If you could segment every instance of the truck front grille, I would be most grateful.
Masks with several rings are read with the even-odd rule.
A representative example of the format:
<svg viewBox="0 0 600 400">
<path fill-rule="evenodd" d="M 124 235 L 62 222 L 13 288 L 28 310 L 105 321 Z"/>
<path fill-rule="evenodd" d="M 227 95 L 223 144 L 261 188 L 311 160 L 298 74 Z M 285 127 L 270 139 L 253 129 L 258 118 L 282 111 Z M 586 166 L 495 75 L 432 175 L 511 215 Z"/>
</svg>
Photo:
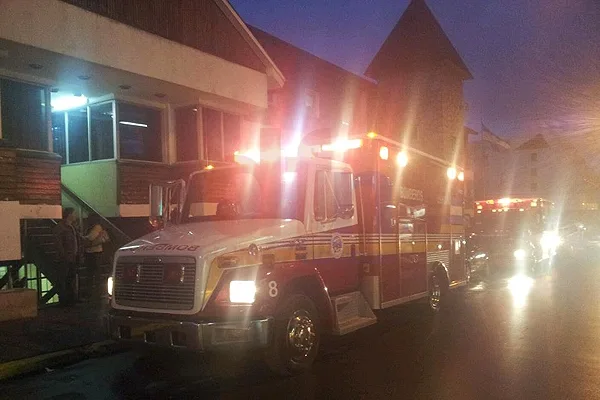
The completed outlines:
<svg viewBox="0 0 600 400">
<path fill-rule="evenodd" d="M 117 262 L 115 273 L 114 294 L 116 304 L 126 306 L 152 309 L 171 310 L 187 310 L 192 309 L 194 304 L 196 273 L 196 264 L 194 258 L 186 257 L 121 257 Z"/>
</svg>

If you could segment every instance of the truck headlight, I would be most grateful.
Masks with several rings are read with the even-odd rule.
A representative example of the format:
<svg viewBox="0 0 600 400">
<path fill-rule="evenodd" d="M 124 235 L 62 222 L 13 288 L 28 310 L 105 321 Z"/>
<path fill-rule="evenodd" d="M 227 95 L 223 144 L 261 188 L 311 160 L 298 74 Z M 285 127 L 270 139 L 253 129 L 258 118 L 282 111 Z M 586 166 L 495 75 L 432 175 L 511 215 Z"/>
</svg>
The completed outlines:
<svg viewBox="0 0 600 400">
<path fill-rule="evenodd" d="M 559 246 L 561 242 L 561 239 L 558 233 L 549 231 L 547 231 L 542 234 L 541 240 L 540 238 L 540 243 L 542 247 L 547 249 L 550 248 L 555 248 Z"/>
<path fill-rule="evenodd" d="M 230 282 L 229 291 L 229 301 L 232 303 L 241 303 L 250 304 L 254 303 L 255 299 L 256 291 L 255 281 L 245 280 L 234 280 Z"/>
<path fill-rule="evenodd" d="M 524 260 L 527 256 L 527 251 L 523 249 L 516 249 L 513 254 L 516 260 Z"/>
<path fill-rule="evenodd" d="M 109 296 L 112 296 L 113 294 L 113 277 L 111 276 L 109 276 L 107 280 L 107 291 Z"/>
</svg>

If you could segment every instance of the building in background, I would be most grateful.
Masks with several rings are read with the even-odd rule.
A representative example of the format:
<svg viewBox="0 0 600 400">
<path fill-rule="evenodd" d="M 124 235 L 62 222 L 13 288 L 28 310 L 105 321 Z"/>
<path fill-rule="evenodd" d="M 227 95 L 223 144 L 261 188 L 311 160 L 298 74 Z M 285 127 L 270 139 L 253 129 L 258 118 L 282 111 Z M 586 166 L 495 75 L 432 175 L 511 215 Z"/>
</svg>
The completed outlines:
<svg viewBox="0 0 600 400">
<path fill-rule="evenodd" d="M 147 223 L 149 182 L 186 176 L 191 170 L 232 160 L 234 151 L 253 142 L 260 129 L 268 104 L 268 90 L 282 88 L 285 78 L 228 2 L 224 0 L 175 1 L 169 0 L 63 0 L 2 0 L 0 18 L 0 175 L 1 261 L 19 271 L 16 275 L 8 274 L 6 265 L 0 269 L 0 289 L 23 274 L 25 264 L 35 262 L 46 275 L 51 275 L 52 245 L 37 241 L 47 236 L 53 220 L 61 218 L 61 206 L 75 206 L 81 215 L 95 210 L 114 224 L 113 235 L 117 243 L 142 233 L 134 222 Z M 52 293 L 40 291 L 42 302 L 52 298 Z"/>
</svg>

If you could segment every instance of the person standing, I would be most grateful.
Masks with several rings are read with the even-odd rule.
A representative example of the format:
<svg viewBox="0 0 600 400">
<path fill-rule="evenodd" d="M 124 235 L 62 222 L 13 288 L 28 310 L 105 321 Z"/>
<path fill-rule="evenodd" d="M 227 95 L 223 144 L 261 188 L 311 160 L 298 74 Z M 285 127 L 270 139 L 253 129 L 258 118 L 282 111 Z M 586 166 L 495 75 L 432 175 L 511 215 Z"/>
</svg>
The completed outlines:
<svg viewBox="0 0 600 400">
<path fill-rule="evenodd" d="M 68 207 L 63 209 L 63 218 L 56 226 L 54 230 L 55 241 L 57 253 L 58 278 L 57 287 L 59 297 L 59 301 L 62 306 L 67 306 L 75 304 L 77 299 L 77 270 L 81 255 L 79 235 L 75 227 L 75 223 L 78 218 L 73 208 Z"/>
<path fill-rule="evenodd" d="M 99 215 L 95 213 L 88 214 L 87 225 L 88 228 L 87 233 L 84 237 L 85 241 L 85 266 L 88 285 L 88 295 L 90 299 L 94 299 L 100 295 L 100 291 L 99 278 L 103 252 L 103 244 L 110 240 L 107 232 L 101 224 L 101 220 Z"/>
</svg>

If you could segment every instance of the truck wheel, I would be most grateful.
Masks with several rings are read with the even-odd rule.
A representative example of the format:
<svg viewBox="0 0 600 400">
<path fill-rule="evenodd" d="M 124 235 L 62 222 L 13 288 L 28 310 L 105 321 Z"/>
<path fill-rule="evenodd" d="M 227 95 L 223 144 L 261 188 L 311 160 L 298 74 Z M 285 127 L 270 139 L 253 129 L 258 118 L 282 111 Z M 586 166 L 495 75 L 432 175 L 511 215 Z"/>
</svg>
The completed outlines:
<svg viewBox="0 0 600 400">
<path fill-rule="evenodd" d="M 445 276 L 444 276 L 439 272 L 434 272 L 430 279 L 429 306 L 433 312 L 438 312 L 443 306 L 445 304 L 448 292 L 448 284 Z"/>
<path fill-rule="evenodd" d="M 315 305 L 306 295 L 296 294 L 285 299 L 279 307 L 275 316 L 273 341 L 265 355 L 265 360 L 272 371 L 280 375 L 288 376 L 304 372 L 310 368 L 316 357 L 320 341 L 320 329 L 318 315 Z"/>
</svg>

